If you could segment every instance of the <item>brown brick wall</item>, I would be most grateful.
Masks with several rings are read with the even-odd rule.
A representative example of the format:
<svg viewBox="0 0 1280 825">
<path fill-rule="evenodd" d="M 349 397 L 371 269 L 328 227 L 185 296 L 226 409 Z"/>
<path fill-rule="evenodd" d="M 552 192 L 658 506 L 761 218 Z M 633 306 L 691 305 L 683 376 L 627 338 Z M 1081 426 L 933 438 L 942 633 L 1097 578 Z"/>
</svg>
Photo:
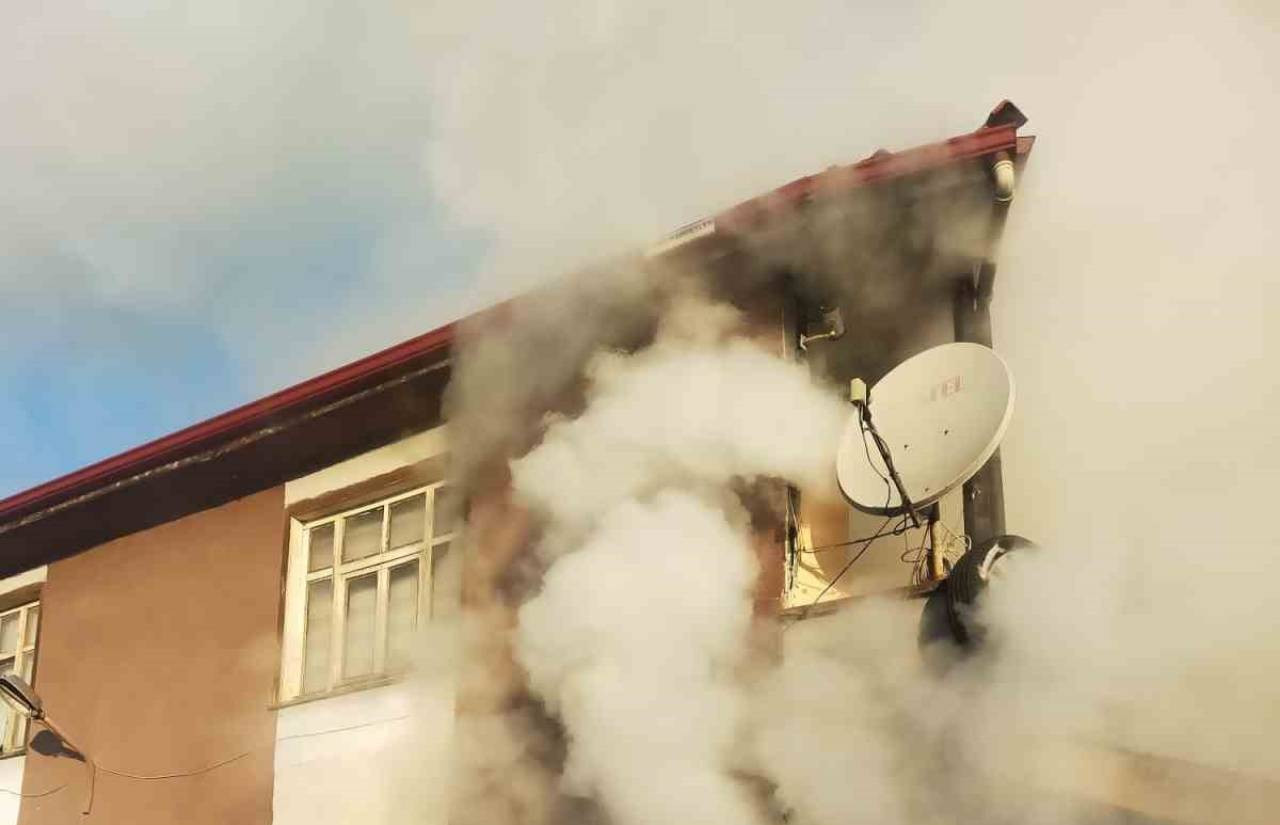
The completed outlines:
<svg viewBox="0 0 1280 825">
<path fill-rule="evenodd" d="M 35 685 L 51 718 L 104 768 L 146 775 L 191 771 L 248 752 L 230 764 L 196 776 L 145 782 L 97 771 L 90 816 L 80 818 L 88 797 L 87 768 L 76 761 L 27 753 L 23 792 L 38 793 L 66 783 L 64 791 L 22 801 L 20 825 L 79 822 L 127 825 L 271 822 L 275 717 L 270 708 L 279 660 L 278 626 L 285 527 L 282 488 L 276 488 L 113 541 L 51 565 L 45 587 Z"/>
</svg>

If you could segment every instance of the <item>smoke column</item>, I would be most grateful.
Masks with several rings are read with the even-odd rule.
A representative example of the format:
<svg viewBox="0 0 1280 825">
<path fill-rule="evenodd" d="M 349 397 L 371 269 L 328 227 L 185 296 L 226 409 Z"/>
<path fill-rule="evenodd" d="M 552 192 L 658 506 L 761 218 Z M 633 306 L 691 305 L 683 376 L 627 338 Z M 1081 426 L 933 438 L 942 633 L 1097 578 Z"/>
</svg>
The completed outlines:
<svg viewBox="0 0 1280 825">
<path fill-rule="evenodd" d="M 1015 200 L 995 295 L 996 344 L 1018 377 L 1020 406 L 1004 449 L 1009 525 L 1050 550 L 1017 566 L 988 608 L 1001 653 L 965 666 L 942 688 L 914 660 L 914 614 L 904 605 L 869 605 L 789 631 L 780 666 L 741 679 L 723 676 L 750 657 L 742 610 L 743 513 L 711 491 L 736 472 L 789 475 L 799 464 L 741 462 L 739 438 L 693 441 L 670 401 L 689 384 L 674 377 L 637 397 L 626 394 L 648 359 L 597 358 L 585 402 L 512 468 L 518 493 L 545 524 L 533 596 L 519 613 L 515 645 L 532 687 L 569 731 L 568 791 L 596 796 L 610 816 L 631 823 L 698 812 L 747 817 L 725 777 L 731 770 L 769 782 L 778 803 L 803 822 L 945 822 L 971 815 L 1073 819 L 1078 811 L 1014 788 L 1007 777 L 1063 773 L 1046 741 L 1086 739 L 1277 779 L 1279 641 L 1267 496 L 1280 471 L 1269 415 L 1277 400 L 1268 328 L 1277 308 L 1267 232 L 1277 213 L 1273 151 L 1276 12 L 1245 1 L 1216 7 L 1131 3 L 1039 9 L 1002 3 L 981 13 L 927 3 L 878 15 L 825 3 L 746 8 L 710 3 L 675 10 L 563 3 L 532 11 L 442 10 L 421 17 L 439 119 L 428 169 L 460 218 L 497 234 L 487 290 L 501 295 L 829 163 L 968 130 L 996 99 L 1016 99 L 1041 137 Z M 657 754 L 620 748 L 621 732 L 658 724 L 668 706 L 673 717 L 699 720 L 687 741 L 660 727 L 654 739 L 700 760 L 691 788 L 663 774 L 675 802 L 636 798 L 636 783 L 658 776 Z M 567 369 L 548 348 L 508 352 L 500 370 L 473 373 L 492 383 L 575 373 L 593 354 L 578 346 Z M 699 570 L 715 547 L 722 574 L 695 587 L 710 605 L 695 606 L 646 577 Z M 635 592 L 597 603 L 575 587 L 635 574 Z M 583 317 L 573 290 L 542 313 L 571 334 Z M 692 689 L 674 696 L 636 674 L 667 665 Z M 612 615 L 632 595 L 666 606 L 671 625 L 656 611 Z M 615 411 L 620 398 L 651 413 L 632 433 Z M 650 636 L 693 635 L 687 662 Z M 642 294 L 613 317 L 652 314 Z M 685 338 L 672 364 L 707 355 Z M 723 698 L 713 724 L 696 712 Z"/>
<path fill-rule="evenodd" d="M 586 411 L 574 420 L 552 425 L 541 444 L 513 466 L 515 491 L 548 519 L 542 549 L 552 560 L 537 596 L 520 608 L 517 651 L 533 689 L 564 722 L 570 745 L 564 781 L 570 793 L 598 798 L 612 821 L 629 825 L 656 825 L 674 820 L 759 822 L 747 790 L 730 773 L 746 707 L 739 671 L 746 663 L 758 564 L 750 542 L 748 514 L 726 488 L 732 479 L 784 474 L 795 479 L 821 479 L 830 460 L 823 442 L 778 437 L 793 426 L 834 439 L 844 412 L 835 398 L 816 389 L 802 368 L 784 362 L 739 339 L 725 342 L 687 340 L 725 332 L 724 309 L 684 307 L 672 316 L 697 323 L 687 328 L 664 329 L 657 344 L 637 355 L 604 357 L 593 365 Z"/>
</svg>

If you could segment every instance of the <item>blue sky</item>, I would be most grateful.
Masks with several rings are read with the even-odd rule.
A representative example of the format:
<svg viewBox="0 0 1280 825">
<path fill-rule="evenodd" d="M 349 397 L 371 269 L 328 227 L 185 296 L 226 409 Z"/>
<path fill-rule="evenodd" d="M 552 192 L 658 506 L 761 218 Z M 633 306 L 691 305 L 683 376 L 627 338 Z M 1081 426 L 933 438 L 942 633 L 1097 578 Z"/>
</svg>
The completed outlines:
<svg viewBox="0 0 1280 825">
<path fill-rule="evenodd" d="M 168 3 L 109 12 L 88 5 L 31 13 L 4 37 L 9 64 L 0 91 L 14 114 L 0 143 L 0 169 L 11 184 L 0 198 L 0 319 L 7 343 L 0 367 L 0 495 L 16 491 L 254 398 L 446 320 L 448 311 L 432 313 L 431 301 L 463 290 L 486 248 L 485 232 L 449 226 L 425 181 L 422 158 L 430 109 L 418 84 L 372 79 L 357 53 L 362 36 L 336 4 L 227 15 L 200 3 L 179 14 Z M 384 243 L 408 226 L 417 240 L 413 253 L 387 264 Z M 419 319 L 392 309 L 407 303 L 422 304 Z M 379 49 L 396 41 L 377 34 Z"/>
<path fill-rule="evenodd" d="M 0 360 L 0 449 L 5 457 L 0 475 L 0 489 L 14 491 L 181 427 L 419 331 L 402 322 L 379 328 L 378 317 L 396 297 L 394 287 L 383 294 L 368 294 L 368 280 L 351 275 L 365 272 L 384 226 L 401 218 L 399 205 L 378 199 L 335 197 L 330 182 L 299 176 L 284 193 L 243 203 L 244 214 L 183 233 L 169 253 L 177 266 L 194 267 L 203 287 L 177 304 L 141 305 L 80 294 L 40 291 L 5 306 L 3 323 L 11 336 L 10 356 Z M 441 291 L 463 281 L 478 259 L 484 242 L 439 239 L 441 271 L 435 279 Z M 38 249 L 4 262 L 39 279 L 54 269 L 84 266 L 82 261 L 56 260 L 54 250 Z M 360 329 L 362 334 L 335 351 L 327 344 L 342 329 Z M 56 276 L 72 283 L 81 279 L 68 274 Z M 424 311 L 423 324 L 436 322 Z M 414 297 L 427 293 L 428 283 Z"/>
</svg>

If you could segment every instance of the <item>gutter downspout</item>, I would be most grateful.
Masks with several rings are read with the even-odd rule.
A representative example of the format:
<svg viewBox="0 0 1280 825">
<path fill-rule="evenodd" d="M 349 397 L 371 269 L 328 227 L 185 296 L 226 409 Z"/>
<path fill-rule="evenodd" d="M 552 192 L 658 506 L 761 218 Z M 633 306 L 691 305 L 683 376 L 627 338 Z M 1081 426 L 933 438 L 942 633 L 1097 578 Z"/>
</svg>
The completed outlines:
<svg viewBox="0 0 1280 825">
<path fill-rule="evenodd" d="M 991 225 L 981 260 L 976 263 L 972 272 L 958 279 L 953 296 L 953 321 L 955 341 L 976 343 L 992 348 L 990 306 L 996 270 L 995 258 L 1015 189 L 1015 165 L 1008 153 L 1000 152 L 995 157 L 992 166 L 994 204 Z M 963 487 L 963 506 L 965 530 L 975 544 L 1006 532 L 1005 509 L 1000 451 L 998 449 L 988 461 Z"/>
</svg>

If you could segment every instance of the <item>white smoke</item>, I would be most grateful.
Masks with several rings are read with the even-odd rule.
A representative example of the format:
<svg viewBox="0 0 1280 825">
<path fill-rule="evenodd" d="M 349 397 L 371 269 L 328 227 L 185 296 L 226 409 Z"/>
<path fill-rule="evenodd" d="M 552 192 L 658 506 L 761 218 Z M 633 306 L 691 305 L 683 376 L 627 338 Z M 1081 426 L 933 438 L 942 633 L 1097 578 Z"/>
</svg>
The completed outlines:
<svg viewBox="0 0 1280 825">
<path fill-rule="evenodd" d="M 1272 744 L 1279 727 L 1275 681 L 1280 625 L 1271 615 L 1278 589 L 1261 572 L 1264 548 L 1231 547 L 1232 557 L 1210 564 L 1203 555 L 1215 550 L 1194 544 L 1153 547 L 1117 543 L 1049 548 L 1012 555 L 974 617 L 989 627 L 988 647 L 975 656 L 954 661 L 942 676 L 924 664 L 914 639 L 920 602 L 870 601 L 789 629 L 781 662 L 756 686 L 751 739 L 756 770 L 774 780 L 780 804 L 805 825 L 869 822 L 909 825 L 966 821 L 1007 822 L 1124 823 L 1127 808 L 1170 821 L 1270 821 L 1280 766 Z"/>
<path fill-rule="evenodd" d="M 517 492 L 545 511 L 558 526 L 579 527 L 624 502 L 668 486 L 724 485 L 735 478 L 771 475 L 820 486 L 829 486 L 832 447 L 843 423 L 844 410 L 831 392 L 818 388 L 804 369 L 767 355 L 745 340 L 714 346 L 660 344 L 638 356 L 602 356 L 591 371 L 593 386 L 587 411 L 572 422 L 551 427 L 539 448 L 512 465 Z"/>
<path fill-rule="evenodd" d="M 901 793 L 921 774 L 927 766 L 909 752 L 921 742 L 900 722 L 903 712 L 918 698 L 909 694 L 920 674 L 911 633 L 915 620 L 910 607 L 902 603 L 859 610 L 857 616 L 811 619 L 787 631 L 783 661 L 754 686 L 751 755 L 755 769 L 775 783 L 779 805 L 803 825 L 870 822 L 908 823 L 911 794 Z"/>
<path fill-rule="evenodd" d="M 585 543 L 553 564 L 537 597 L 521 608 L 517 650 L 535 691 L 564 722 L 570 742 L 564 781 L 569 794 L 595 796 L 618 825 L 654 825 L 679 820 L 750 823 L 756 820 L 743 790 L 727 773 L 744 706 L 733 672 L 740 664 L 752 612 L 751 594 L 758 568 L 744 536 L 744 517 L 731 524 L 719 506 L 684 492 L 665 490 L 647 502 L 625 501 L 606 513 Z"/>
<path fill-rule="evenodd" d="M 612 815 L 633 824 L 737 808 L 736 772 L 764 778 L 796 820 L 811 825 L 857 822 L 1074 821 L 1075 805 L 1041 790 L 1087 780 L 1087 770 L 1056 755 L 1062 741 L 1099 742 L 1254 774 L 1280 775 L 1270 743 L 1280 734 L 1275 579 L 1267 573 L 1274 543 L 1266 499 L 1278 475 L 1267 323 L 1275 307 L 1266 229 L 1275 213 L 1275 155 L 1265 143 L 1274 128 L 1275 10 L 1257 5 L 1078 4 L 1051 8 L 1004 2 L 985 11 L 928 2 L 881 15 L 820 2 L 785 6 L 701 4 L 674 10 L 567 2 L 509 12 L 480 4 L 428 14 L 440 122 L 429 155 L 432 178 L 460 215 L 500 236 L 492 270 L 512 290 L 576 259 L 651 240 L 671 226 L 835 161 L 969 130 L 1001 96 L 1019 101 L 1042 136 L 1015 199 L 993 311 L 997 345 L 1018 375 L 1022 403 L 1005 448 L 1010 527 L 1044 542 L 1050 551 L 1017 568 L 987 606 L 1000 653 L 957 666 L 944 682 L 922 669 L 914 648 L 918 604 L 874 604 L 788 630 L 780 665 L 751 680 L 722 678 L 723 667 L 750 654 L 736 615 L 751 598 L 735 583 L 749 545 L 741 514 L 711 490 L 739 474 L 790 477 L 809 461 L 768 452 L 760 433 L 804 432 L 803 406 L 754 420 L 771 429 L 716 432 L 684 400 L 723 411 L 720 391 L 699 372 L 731 367 L 730 348 L 696 342 L 596 360 L 584 413 L 550 426 L 539 448 L 512 466 L 519 494 L 548 521 L 541 548 L 548 578 L 521 615 L 519 654 L 537 692 L 568 726 L 570 791 L 597 796 Z M 668 662 L 653 640 L 683 641 L 690 623 L 740 640 L 740 649 L 694 643 L 678 668 L 689 694 L 632 675 L 628 662 Z M 739 538 L 718 543 L 722 575 L 695 584 L 665 580 L 684 537 L 722 535 L 724 525 Z M 557 370 L 517 350 L 505 366 L 524 384 Z M 698 758 L 692 787 L 661 770 L 672 749 Z M 664 719 L 687 719 L 717 694 L 724 702 L 679 741 Z M 743 398 L 783 379 L 764 368 L 728 382 Z M 568 299 L 553 315 L 571 336 L 582 307 Z M 683 518 L 685 529 L 672 538 L 658 517 Z M 670 604 L 671 624 L 644 603 Z M 656 569 L 641 568 L 639 547 L 648 547 Z M 815 424 L 812 445 L 833 444 Z"/>
<path fill-rule="evenodd" d="M 543 542 L 552 561 L 537 595 L 520 609 L 516 653 L 528 672 L 530 687 L 564 723 L 570 745 L 564 779 L 566 793 L 596 798 L 618 825 L 657 825 L 677 820 L 748 823 L 759 820 L 758 802 L 732 773 L 748 704 L 740 673 L 747 663 L 758 563 L 751 539 L 749 515 L 727 489 L 730 480 L 771 476 L 818 480 L 830 475 L 830 449 L 844 413 L 834 395 L 817 388 L 803 368 L 774 357 L 742 339 L 705 340 L 725 331 L 723 307 L 675 313 L 698 323 L 668 331 L 656 345 L 636 355 L 603 356 L 591 371 L 586 411 L 577 418 L 552 424 L 542 444 L 513 466 L 515 492 L 544 512 L 548 527 Z"/>
</svg>

